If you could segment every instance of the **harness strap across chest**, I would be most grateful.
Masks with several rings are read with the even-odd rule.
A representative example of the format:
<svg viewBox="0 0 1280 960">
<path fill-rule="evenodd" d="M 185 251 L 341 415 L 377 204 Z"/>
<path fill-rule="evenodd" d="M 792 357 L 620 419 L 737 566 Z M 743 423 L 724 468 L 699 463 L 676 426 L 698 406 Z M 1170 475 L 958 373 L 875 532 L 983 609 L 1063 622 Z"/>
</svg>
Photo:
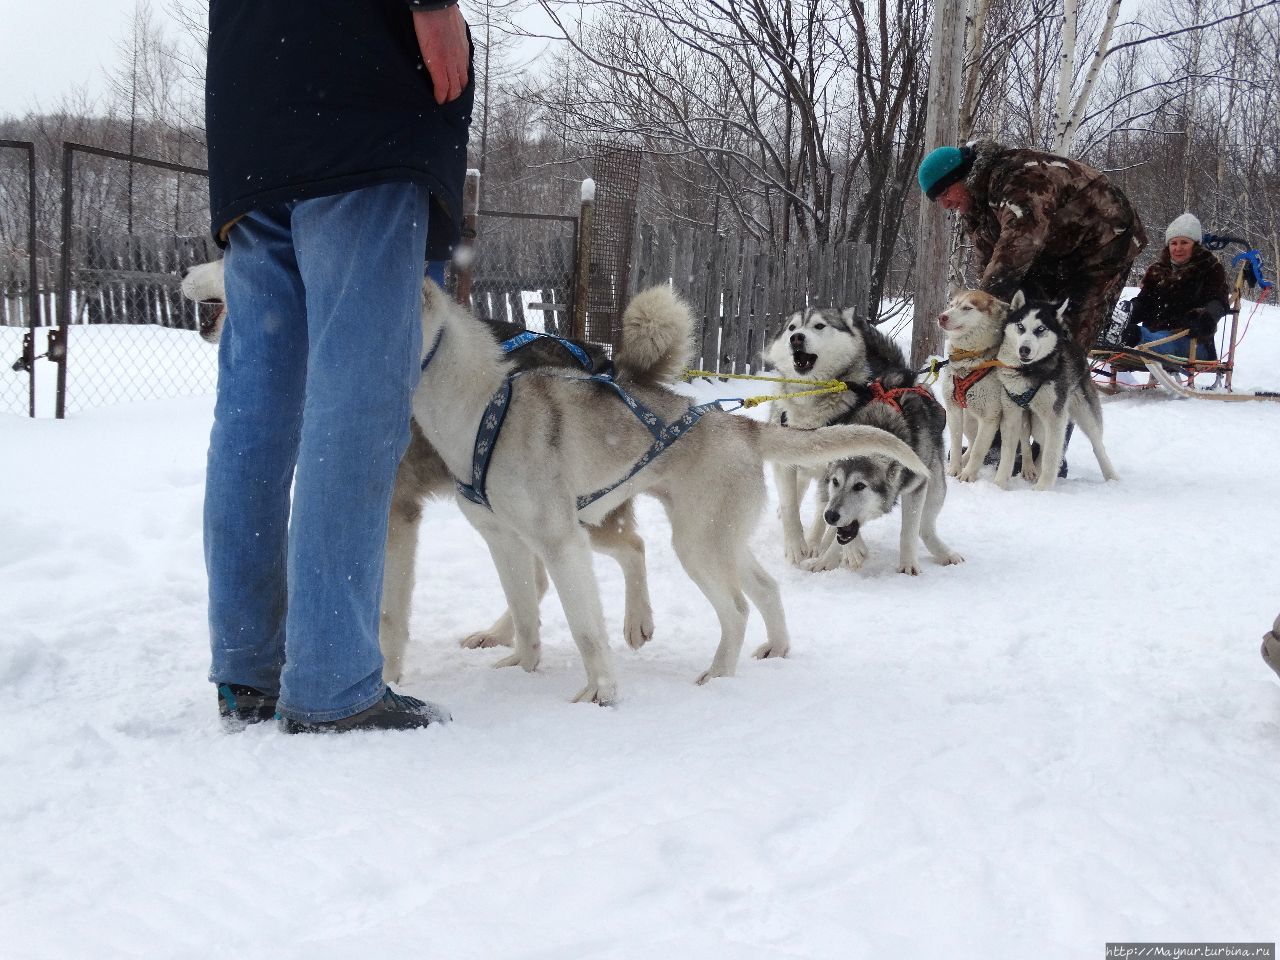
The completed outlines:
<svg viewBox="0 0 1280 960">
<path fill-rule="evenodd" d="M 488 509 L 492 509 L 486 490 L 489 465 L 511 401 L 513 383 L 518 377 L 533 374 L 602 385 L 612 391 L 646 428 L 653 438 L 653 443 L 622 478 L 599 490 L 576 498 L 577 510 L 582 510 L 625 483 L 683 436 L 711 409 L 721 409 L 719 400 L 693 406 L 669 424 L 616 383 L 608 373 L 594 374 L 586 377 L 544 369 L 533 369 L 510 373 L 494 393 L 482 415 L 475 439 L 470 484 L 455 480 L 459 493 L 468 500 Z M 591 358 L 576 344 L 550 335 L 527 331 L 503 343 L 503 353 L 509 353 L 541 338 L 555 340 L 573 355 L 586 370 L 591 370 Z M 443 328 L 422 364 L 424 371 L 439 346 Z"/>
<path fill-rule="evenodd" d="M 956 405 L 962 408 L 967 408 L 967 395 L 971 388 L 987 376 L 997 367 L 1002 365 L 999 360 L 992 359 L 979 364 L 968 374 L 963 377 L 953 379 L 953 398 Z"/>
<path fill-rule="evenodd" d="M 1005 387 L 1005 394 L 1017 405 L 1023 409 L 1029 409 L 1030 405 L 1034 399 L 1039 389 L 1044 385 L 1043 382 L 1020 394 L 1014 394 Z"/>
</svg>

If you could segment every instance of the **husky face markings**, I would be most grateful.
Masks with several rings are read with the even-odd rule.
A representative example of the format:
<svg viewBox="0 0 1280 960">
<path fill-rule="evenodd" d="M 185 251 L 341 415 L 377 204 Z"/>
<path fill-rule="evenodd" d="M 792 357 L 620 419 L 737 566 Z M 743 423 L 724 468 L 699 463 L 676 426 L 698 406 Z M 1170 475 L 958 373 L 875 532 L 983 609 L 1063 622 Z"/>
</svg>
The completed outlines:
<svg viewBox="0 0 1280 960">
<path fill-rule="evenodd" d="M 938 325 L 949 340 L 960 340 L 983 334 L 993 335 L 992 346 L 997 340 L 1010 306 L 985 292 L 974 290 L 964 290 L 952 297 L 944 310 L 937 318 Z"/>
<path fill-rule="evenodd" d="M 816 380 L 838 378 L 848 368 L 865 364 L 865 347 L 860 337 L 837 309 L 809 308 L 791 315 L 781 333 L 767 351 L 765 359 L 785 376 L 811 378 Z"/>
<path fill-rule="evenodd" d="M 882 457 L 862 457 L 831 464 L 827 476 L 827 501 L 824 517 L 825 522 L 836 531 L 836 542 L 843 546 L 857 537 L 863 525 L 889 513 L 897 502 L 899 490 L 898 469 Z"/>
<path fill-rule="evenodd" d="M 1065 445 L 1068 421 L 1074 421 L 1088 437 L 1105 480 L 1118 479 L 1104 446 L 1101 404 L 1089 374 L 1086 356 L 1069 334 L 1064 320 L 1069 302 L 1028 301 L 1020 291 L 1013 296 L 999 349 L 997 375 L 1007 398 L 1002 433 L 1023 433 L 1030 425 L 1041 444 L 1040 455 L 1027 479 L 1036 478 L 1036 490 L 1048 490 L 1054 486 Z M 1004 447 L 996 478 L 998 485 L 1007 486 L 1013 466 L 1006 460 Z M 1026 448 L 1023 455 L 1024 472 L 1029 460 Z"/>
<path fill-rule="evenodd" d="M 1021 311 L 1012 312 L 1004 330 L 1004 343 L 1001 350 L 1001 355 L 1014 355 L 1021 364 L 1036 363 L 1055 352 L 1066 333 L 1063 321 L 1068 301 L 1064 301 L 1056 311 L 1049 310 L 1046 306 L 1040 305 Z"/>
</svg>

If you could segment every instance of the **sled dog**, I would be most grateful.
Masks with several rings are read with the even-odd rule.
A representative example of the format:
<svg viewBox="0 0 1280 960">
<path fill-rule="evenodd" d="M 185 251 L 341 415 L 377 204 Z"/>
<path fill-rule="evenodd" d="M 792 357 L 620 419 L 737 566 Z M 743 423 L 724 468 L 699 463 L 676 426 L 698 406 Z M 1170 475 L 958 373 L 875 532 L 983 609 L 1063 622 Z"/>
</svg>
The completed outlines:
<svg viewBox="0 0 1280 960">
<path fill-rule="evenodd" d="M 1057 465 L 1062 458 L 1068 421 L 1076 422 L 1088 437 L 1105 480 L 1119 479 L 1104 447 L 1101 404 L 1083 353 L 1062 321 L 1069 302 L 1028 301 L 1019 290 L 1010 302 L 997 357 L 1001 364 L 996 373 L 1005 395 L 1005 420 L 1016 430 L 1026 410 L 1034 421 L 1033 431 L 1040 443 L 1037 490 L 1052 489 L 1059 471 L 1044 465 Z M 1002 453 L 996 481 L 1007 485 L 1011 469 Z"/>
<path fill-rule="evenodd" d="M 878 377 L 887 387 L 905 386 L 915 381 L 897 346 L 870 323 L 857 317 L 853 309 L 810 308 L 790 314 L 780 334 L 764 351 L 762 360 L 782 377 L 802 382 L 782 384 L 772 405 L 771 420 L 788 427 L 810 429 L 853 422 L 854 414 L 866 398 L 851 391 L 796 397 L 790 395 L 813 389 L 812 381 L 837 380 L 860 385 Z M 825 464 L 807 470 L 789 464 L 777 464 L 774 468 L 784 539 L 784 554 L 790 562 L 798 564 L 816 554 L 825 530 L 821 501 L 807 537 L 804 531 L 799 507 L 810 481 L 823 479 Z"/>
<path fill-rule="evenodd" d="M 384 677 L 389 683 L 400 680 L 409 637 L 409 622 L 418 534 L 423 505 L 429 499 L 454 494 L 454 480 L 415 420 L 411 422 L 410 443 L 398 467 L 390 506 L 379 637 L 384 659 Z M 625 587 L 623 634 L 628 645 L 636 650 L 652 637 L 654 628 L 647 582 L 644 544 L 636 529 L 630 502 L 624 503 L 588 531 L 592 548 L 614 558 L 623 570 Z M 225 301 L 222 260 L 192 266 L 184 276 L 180 289 L 190 299 L 223 305 Z M 509 355 L 518 370 L 541 366 L 574 366 L 575 359 L 562 345 L 541 338 Z M 460 645 L 470 648 L 512 645 L 514 626 L 509 609 L 491 627 L 464 636 Z M 495 345 L 524 331 L 515 324 L 487 320 L 478 328 L 485 329 Z M 225 305 L 205 328 L 202 323 L 201 336 L 213 344 L 219 340 L 225 316 Z M 595 373 L 608 367 L 608 359 L 598 346 L 574 342 L 589 355 Z M 533 586 L 539 600 L 545 593 L 549 583 L 540 562 L 535 565 Z"/>
<path fill-rule="evenodd" d="M 924 387 L 913 386 L 886 390 L 877 383 L 868 401 L 856 413 L 856 423 L 883 428 L 908 443 L 930 470 L 927 478 L 905 471 L 900 464 L 882 456 L 863 456 L 837 461 L 828 466 L 821 492 L 825 497 L 824 520 L 828 526 L 819 555 L 803 564 L 810 570 L 833 569 L 842 562 L 858 570 L 869 555 L 861 530 L 869 522 L 889 513 L 901 497 L 902 507 L 899 572 L 916 576 L 920 571 L 917 541 L 922 540 L 934 558 L 942 565 L 961 563 L 964 558 L 945 544 L 937 534 L 936 523 L 946 497 L 945 457 L 943 436 L 946 416 L 942 407 Z"/>
<path fill-rule="evenodd" d="M 949 442 L 947 474 L 965 482 L 975 481 L 1005 416 L 1006 402 L 1004 392 L 996 372 L 1000 362 L 996 357 L 1003 336 L 1008 304 L 982 291 L 962 290 L 952 296 L 937 321 L 947 341 L 947 363 L 939 382 L 946 407 Z M 1006 477 L 1011 472 L 1016 449 L 1022 448 L 1023 476 L 1029 476 L 1033 462 L 1022 419 L 1011 415 L 1009 432 L 1002 435 L 1000 466 L 996 475 Z M 963 439 L 970 437 L 970 447 L 965 452 Z"/>
<path fill-rule="evenodd" d="M 687 364 L 692 324 L 687 306 L 665 285 L 640 292 L 627 307 L 622 321 L 623 345 L 616 358 L 617 384 L 629 399 L 624 400 L 607 384 L 574 372 L 515 374 L 494 343 L 469 314 L 428 281 L 423 292 L 424 375 L 413 400 L 416 418 L 454 476 L 478 478 L 477 463 L 489 456 L 488 473 L 458 495 L 459 506 L 486 541 L 498 569 L 515 625 L 515 652 L 501 663 L 535 670 L 541 657 L 533 567 L 540 556 L 555 584 L 585 668 L 587 684 L 574 699 L 606 704 L 616 701 L 618 687 L 585 531 L 640 492 L 656 496 L 668 514 L 676 557 L 719 615 L 721 635 L 714 657 L 698 682 L 734 674 L 744 637 L 749 598 L 763 616 L 767 638 L 756 657 L 784 657 L 791 647 L 778 587 L 749 551 L 749 539 L 766 498 L 762 464 L 767 460 L 811 467 L 854 455 L 882 453 L 925 475 L 927 468 L 904 442 L 882 430 L 857 425 L 802 432 L 725 413 L 713 404 L 696 406 L 667 386 Z M 511 397 L 495 439 L 495 404 L 507 388 Z M 673 431 L 683 431 L 675 442 L 662 446 Z"/>
</svg>

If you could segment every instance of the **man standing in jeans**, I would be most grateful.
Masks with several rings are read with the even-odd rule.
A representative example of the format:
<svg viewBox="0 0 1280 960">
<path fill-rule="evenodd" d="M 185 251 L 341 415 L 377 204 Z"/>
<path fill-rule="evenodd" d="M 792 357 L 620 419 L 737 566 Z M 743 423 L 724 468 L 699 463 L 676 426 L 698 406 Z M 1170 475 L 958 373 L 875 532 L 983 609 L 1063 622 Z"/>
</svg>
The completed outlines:
<svg viewBox="0 0 1280 960">
<path fill-rule="evenodd" d="M 208 457 L 204 522 L 213 680 L 224 722 L 231 727 L 276 717 L 287 732 L 417 728 L 450 718 L 443 708 L 393 692 L 383 683 L 378 631 L 388 508 L 397 465 L 409 441 L 410 398 L 418 380 L 421 349 L 420 296 L 425 260 L 443 258 L 458 232 L 472 97 L 469 37 L 455 0 L 315 0 L 303 5 L 245 0 L 211 0 L 206 93 L 212 228 L 225 253 L 227 319 L 220 343 L 217 401 Z"/>
</svg>

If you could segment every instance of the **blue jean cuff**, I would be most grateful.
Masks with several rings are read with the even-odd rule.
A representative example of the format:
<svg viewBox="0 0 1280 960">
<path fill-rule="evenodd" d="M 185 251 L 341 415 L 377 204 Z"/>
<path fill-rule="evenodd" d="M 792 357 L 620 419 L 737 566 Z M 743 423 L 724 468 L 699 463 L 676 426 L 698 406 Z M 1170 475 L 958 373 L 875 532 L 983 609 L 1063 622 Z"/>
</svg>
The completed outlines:
<svg viewBox="0 0 1280 960">
<path fill-rule="evenodd" d="M 375 695 L 353 707 L 319 712 L 293 710 L 283 704 L 277 704 L 277 714 L 289 719 L 305 723 L 322 723 L 340 720 L 360 713 L 370 708 L 382 700 L 386 693 L 386 687 L 384 683 Z"/>
</svg>

